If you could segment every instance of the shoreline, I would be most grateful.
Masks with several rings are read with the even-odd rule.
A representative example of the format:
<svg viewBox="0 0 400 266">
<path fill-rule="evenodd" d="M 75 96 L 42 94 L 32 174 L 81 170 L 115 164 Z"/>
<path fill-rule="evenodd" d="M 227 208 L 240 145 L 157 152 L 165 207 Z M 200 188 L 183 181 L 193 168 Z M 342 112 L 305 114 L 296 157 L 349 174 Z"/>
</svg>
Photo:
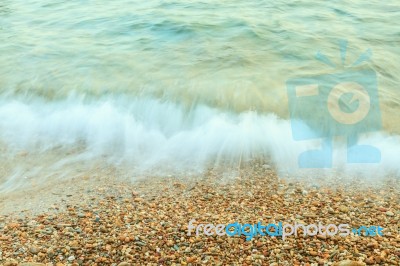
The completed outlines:
<svg viewBox="0 0 400 266">
<path fill-rule="evenodd" d="M 194 179 L 169 177 L 149 178 L 130 183 L 121 181 L 110 176 L 84 180 L 70 180 L 40 189 L 25 208 L 38 207 L 36 211 L 17 213 L 33 192 L 2 200 L 2 214 L 0 218 L 0 265 L 16 265 L 23 262 L 37 262 L 46 265 L 120 265 L 144 265 L 224 265 L 228 264 L 255 265 L 400 265 L 400 236 L 399 232 L 400 216 L 398 181 L 382 188 L 334 187 L 330 186 L 312 187 L 278 178 L 272 169 L 255 169 L 240 177 L 223 181 L 216 172 Z M 333 236 L 308 236 L 288 237 L 285 241 L 278 237 L 258 236 L 247 242 L 244 235 L 232 237 L 225 236 L 187 235 L 188 223 L 192 218 L 198 223 L 227 224 L 236 221 L 241 223 L 274 222 L 314 224 L 319 222 L 336 224 L 347 223 L 351 226 L 374 225 L 383 227 L 384 235 L 373 237 L 350 235 L 345 237 Z M 43 197 L 42 205 L 37 205 Z"/>
</svg>

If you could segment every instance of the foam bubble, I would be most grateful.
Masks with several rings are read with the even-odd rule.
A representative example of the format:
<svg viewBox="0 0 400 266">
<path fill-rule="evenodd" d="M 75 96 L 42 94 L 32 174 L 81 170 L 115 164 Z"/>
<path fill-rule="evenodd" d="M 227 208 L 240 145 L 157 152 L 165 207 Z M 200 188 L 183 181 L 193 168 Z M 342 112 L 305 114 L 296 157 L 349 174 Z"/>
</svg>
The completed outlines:
<svg viewBox="0 0 400 266">
<path fill-rule="evenodd" d="M 137 98 L 131 101 L 118 99 L 89 102 L 73 99 L 56 102 L 31 102 L 13 101 L 0 104 L 0 139 L 4 146 L 3 161 L 8 161 L 8 171 L 3 171 L 3 189 L 21 185 L 23 178 L 28 176 L 37 180 L 72 175 L 80 168 L 82 172 L 90 165 L 101 162 L 108 166 L 119 167 L 133 176 L 200 173 L 211 167 L 236 168 L 249 162 L 260 159 L 274 165 L 279 171 L 296 175 L 304 170 L 298 168 L 297 161 L 300 153 L 313 148 L 318 148 L 319 140 L 305 141 L 293 141 L 291 133 L 290 122 L 279 118 L 273 114 L 262 114 L 252 111 L 240 113 L 227 112 L 201 105 L 188 108 L 175 103 L 148 98 Z M 345 159 L 346 147 L 338 142 L 335 147 L 333 161 L 335 170 L 346 174 L 357 172 L 366 176 L 400 175 L 400 167 L 396 156 L 400 153 L 400 138 L 383 133 L 378 133 L 362 137 L 359 142 L 374 145 L 382 151 L 382 163 L 367 166 L 347 164 Z M 21 152 L 28 153 L 26 157 L 18 159 Z M 325 173 L 332 170 L 328 168 Z"/>
</svg>

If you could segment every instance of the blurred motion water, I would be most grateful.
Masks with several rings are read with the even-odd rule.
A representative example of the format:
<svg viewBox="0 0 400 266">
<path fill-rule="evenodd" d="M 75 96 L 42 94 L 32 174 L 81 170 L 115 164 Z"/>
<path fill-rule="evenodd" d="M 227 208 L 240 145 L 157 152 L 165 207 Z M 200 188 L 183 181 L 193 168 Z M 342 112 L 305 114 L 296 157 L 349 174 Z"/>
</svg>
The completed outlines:
<svg viewBox="0 0 400 266">
<path fill-rule="evenodd" d="M 279 169 L 296 168 L 297 153 L 307 148 L 307 144 L 295 142 L 291 138 L 285 82 L 291 77 L 324 74 L 347 69 L 367 49 L 372 49 L 373 57 L 361 67 L 374 70 L 377 74 L 384 131 L 365 137 L 380 147 L 382 154 L 382 163 L 373 169 L 398 175 L 400 171 L 396 157 L 400 152 L 400 124 L 398 118 L 400 107 L 400 4 L 397 0 L 364 2 L 360 0 L 319 2 L 313 1 L 200 1 L 189 0 L 163 1 L 154 0 L 144 1 L 121 0 L 111 1 L 69 0 L 45 1 L 33 0 L 19 1 L 3 0 L 0 4 L 0 146 L 1 155 L 0 176 L 2 191 L 12 189 L 26 178 L 40 179 L 46 177 L 63 176 L 85 170 L 91 163 L 99 162 L 106 167 L 127 167 L 137 174 L 159 171 L 162 175 L 170 172 L 193 173 L 215 165 L 236 165 L 255 158 L 272 161 Z M 348 39 L 349 47 L 345 66 L 341 66 L 338 40 Z M 334 69 L 314 59 L 318 50 L 338 66 Z M 341 166 L 341 154 L 335 157 Z M 314 106 L 316 114 L 321 106 Z"/>
</svg>

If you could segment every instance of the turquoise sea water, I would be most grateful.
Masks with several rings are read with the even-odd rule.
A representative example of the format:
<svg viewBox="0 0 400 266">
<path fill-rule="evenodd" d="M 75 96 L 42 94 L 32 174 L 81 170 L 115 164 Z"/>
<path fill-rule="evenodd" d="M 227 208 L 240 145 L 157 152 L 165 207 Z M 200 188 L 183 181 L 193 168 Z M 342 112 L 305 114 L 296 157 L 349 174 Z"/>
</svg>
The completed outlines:
<svg viewBox="0 0 400 266">
<path fill-rule="evenodd" d="M 400 153 L 400 126 L 398 115 L 400 108 L 400 7 L 399 1 L 332 1 L 326 2 L 304 1 L 133 1 L 127 0 L 105 1 L 41 1 L 37 0 L 17 1 L 3 0 L 0 4 L 0 136 L 2 164 L 0 174 L 8 189 L 24 178 L 36 178 L 40 176 L 58 176 L 67 169 L 83 171 L 94 161 L 106 167 L 123 167 L 137 173 L 158 171 L 164 174 L 171 172 L 196 172 L 215 165 L 234 165 L 256 158 L 268 160 L 281 169 L 296 168 L 297 154 L 311 144 L 293 141 L 290 129 L 286 81 L 294 77 L 313 76 L 351 70 L 351 65 L 369 48 L 373 56 L 360 67 L 376 71 L 383 126 L 383 131 L 364 138 L 382 149 L 382 163 L 374 167 L 387 173 L 400 173 L 395 157 Z M 343 67 L 340 55 L 339 40 L 348 40 L 347 58 Z M 335 64 L 333 68 L 315 59 L 318 50 Z M 345 168 L 340 143 L 335 159 L 339 168 Z M 317 114 L 320 106 L 315 106 L 310 109 Z"/>
</svg>

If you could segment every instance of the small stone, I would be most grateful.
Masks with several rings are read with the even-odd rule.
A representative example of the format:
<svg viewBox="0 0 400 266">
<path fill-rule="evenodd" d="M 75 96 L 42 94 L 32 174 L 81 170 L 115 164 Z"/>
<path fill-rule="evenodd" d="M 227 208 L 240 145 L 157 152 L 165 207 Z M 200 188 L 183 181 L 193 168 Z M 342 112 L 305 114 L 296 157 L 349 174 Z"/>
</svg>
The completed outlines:
<svg viewBox="0 0 400 266">
<path fill-rule="evenodd" d="M 367 258 L 365 261 L 366 264 L 369 265 L 374 265 L 375 263 L 375 261 L 373 257 L 369 257 L 371 258 Z"/>
<path fill-rule="evenodd" d="M 45 264 L 36 262 L 26 262 L 18 264 L 18 266 L 46 266 Z"/>
<path fill-rule="evenodd" d="M 187 263 L 192 263 L 196 261 L 198 259 L 194 256 L 192 257 L 188 257 L 187 259 Z"/>
<path fill-rule="evenodd" d="M 317 207 L 321 204 L 317 201 L 313 201 L 311 204 L 316 207 Z"/>
<path fill-rule="evenodd" d="M 318 217 L 314 214 L 310 213 L 307 213 L 303 214 L 304 217 L 309 218 L 314 218 Z"/>
<path fill-rule="evenodd" d="M 349 212 L 349 208 L 347 206 L 341 205 L 342 206 L 338 206 L 340 207 L 338 208 L 340 212 L 346 213 Z"/>
<path fill-rule="evenodd" d="M 146 243 L 141 241 L 137 241 L 134 243 L 140 246 L 146 246 Z"/>
<path fill-rule="evenodd" d="M 72 240 L 69 244 L 72 250 L 73 249 L 75 250 L 79 248 L 79 242 L 75 240 L 73 242 Z"/>
<path fill-rule="evenodd" d="M 382 212 L 386 212 L 388 210 L 386 208 L 382 207 L 378 207 L 378 210 Z"/>
<path fill-rule="evenodd" d="M 365 266 L 365 263 L 360 262 L 356 261 L 346 260 L 344 261 L 336 262 L 331 265 L 333 266 Z"/>
<path fill-rule="evenodd" d="M 54 255 L 54 250 L 51 248 L 47 250 L 47 255 L 49 258 L 53 258 L 55 254 Z"/>
<path fill-rule="evenodd" d="M 36 247 L 35 246 L 31 246 L 29 249 L 29 252 L 33 254 L 38 254 L 40 250 Z"/>
<path fill-rule="evenodd" d="M 394 216 L 394 213 L 390 211 L 387 211 L 386 214 L 388 216 Z"/>
<path fill-rule="evenodd" d="M 18 264 L 18 266 L 46 266 L 45 264 L 36 262 L 26 262 Z"/>
<path fill-rule="evenodd" d="M 130 266 L 133 264 L 126 262 L 122 262 L 117 265 L 119 266 Z"/>
<path fill-rule="evenodd" d="M 70 227 L 73 225 L 71 224 L 57 224 L 56 227 L 60 229 L 66 227 Z"/>
</svg>

